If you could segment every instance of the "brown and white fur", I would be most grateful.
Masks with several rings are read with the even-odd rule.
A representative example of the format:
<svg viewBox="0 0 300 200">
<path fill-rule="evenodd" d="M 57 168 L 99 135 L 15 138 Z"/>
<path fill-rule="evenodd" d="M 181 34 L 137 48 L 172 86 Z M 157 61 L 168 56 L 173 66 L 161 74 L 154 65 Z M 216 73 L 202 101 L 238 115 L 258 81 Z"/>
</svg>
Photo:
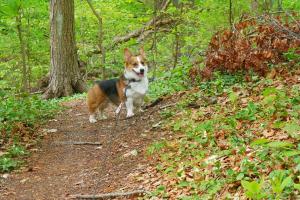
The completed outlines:
<svg viewBox="0 0 300 200">
<path fill-rule="evenodd" d="M 136 112 L 141 110 L 145 94 L 148 90 L 148 79 L 147 77 L 148 67 L 146 63 L 145 51 L 141 48 L 138 55 L 134 56 L 127 47 L 124 51 L 125 65 L 124 73 L 121 77 L 117 79 L 113 79 L 102 81 L 98 81 L 88 92 L 87 99 L 87 103 L 90 115 L 89 118 L 90 123 L 97 123 L 96 114 L 99 110 L 101 119 L 105 118 L 104 111 L 110 101 L 116 105 L 120 105 L 124 103 L 125 103 L 127 112 L 127 117 L 132 117 Z M 121 106 L 115 111 L 118 113 Z"/>
</svg>

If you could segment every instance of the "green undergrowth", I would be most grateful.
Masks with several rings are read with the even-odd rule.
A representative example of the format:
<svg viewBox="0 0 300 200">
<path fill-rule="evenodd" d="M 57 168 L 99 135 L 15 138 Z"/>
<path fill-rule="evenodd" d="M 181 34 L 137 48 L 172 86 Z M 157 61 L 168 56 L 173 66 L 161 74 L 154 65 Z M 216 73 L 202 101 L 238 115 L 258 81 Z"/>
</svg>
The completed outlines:
<svg viewBox="0 0 300 200">
<path fill-rule="evenodd" d="M 73 96 L 68 96 L 60 98 L 54 99 L 51 100 L 51 103 L 55 103 L 57 104 L 62 102 L 66 102 L 74 100 L 81 100 L 86 99 L 86 95 L 88 95 L 84 92 L 85 93 L 78 93 L 71 95 Z"/>
<path fill-rule="evenodd" d="M 148 78 L 150 79 L 149 88 L 149 93 L 147 96 L 150 100 L 154 100 L 161 96 L 167 94 L 169 95 L 179 91 L 185 90 L 185 89 L 189 88 L 190 83 L 189 85 L 188 71 L 189 67 L 181 66 L 179 66 L 174 69 L 166 69 L 165 67 L 161 67 L 161 69 L 159 69 L 160 73 L 159 73 L 153 78 Z M 149 77 L 153 77 L 153 72 L 152 70 Z"/>
<path fill-rule="evenodd" d="M 35 95 L 31 96 L 27 95 L 17 96 L 6 96 L 3 94 L 1 98 L 0 105 L 0 143 L 5 153 L 0 151 L 0 172 L 7 172 L 20 166 L 21 162 L 22 164 L 21 158 L 27 154 L 25 146 L 32 140 L 36 139 L 38 137 L 38 133 L 35 132 L 36 128 L 47 119 L 51 118 L 56 114 L 58 110 L 62 108 L 56 101 L 52 100 L 51 101 L 43 100 L 38 96 Z"/>
<path fill-rule="evenodd" d="M 235 196 L 246 197 L 250 199 L 299 199 L 300 151 L 299 141 L 300 137 L 300 92 L 299 75 L 293 73 L 285 77 L 279 77 L 274 80 L 252 76 L 252 82 L 243 82 L 244 78 L 239 75 L 225 75 L 217 74 L 214 80 L 200 84 L 198 89 L 190 91 L 182 97 L 175 107 L 168 108 L 161 111 L 161 115 L 164 119 L 160 131 L 171 134 L 173 139 L 166 139 L 153 143 L 148 149 L 148 154 L 159 160 L 155 170 L 163 177 L 162 181 L 153 192 L 153 196 L 169 198 L 186 199 L 231 199 Z"/>
</svg>

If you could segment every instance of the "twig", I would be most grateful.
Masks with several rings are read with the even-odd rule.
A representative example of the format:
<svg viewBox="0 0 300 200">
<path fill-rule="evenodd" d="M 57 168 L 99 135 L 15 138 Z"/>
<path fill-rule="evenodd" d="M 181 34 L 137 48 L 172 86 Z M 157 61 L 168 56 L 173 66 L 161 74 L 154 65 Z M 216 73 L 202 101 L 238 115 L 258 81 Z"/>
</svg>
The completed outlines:
<svg viewBox="0 0 300 200">
<path fill-rule="evenodd" d="M 134 190 L 136 191 L 124 192 L 120 192 L 106 193 L 94 195 L 82 195 L 76 194 L 78 195 L 72 195 L 71 198 L 76 199 L 88 199 L 92 200 L 97 199 L 103 200 L 106 199 L 110 199 L 120 197 L 125 197 L 129 198 L 131 197 L 140 196 L 147 193 L 146 191 L 142 190 Z"/>
<path fill-rule="evenodd" d="M 99 142 L 74 142 L 71 144 L 76 145 L 103 145 Z"/>
</svg>

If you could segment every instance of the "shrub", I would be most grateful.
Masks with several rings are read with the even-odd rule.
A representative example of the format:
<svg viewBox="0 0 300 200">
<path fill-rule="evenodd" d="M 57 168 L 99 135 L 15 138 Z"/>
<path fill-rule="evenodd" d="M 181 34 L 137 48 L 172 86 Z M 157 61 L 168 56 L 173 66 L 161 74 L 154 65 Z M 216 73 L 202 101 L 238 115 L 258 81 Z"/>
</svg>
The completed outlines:
<svg viewBox="0 0 300 200">
<path fill-rule="evenodd" d="M 254 71 L 261 75 L 265 75 L 269 68 L 269 64 L 276 64 L 287 61 L 291 56 L 291 52 L 298 54 L 300 53 L 300 37 L 299 39 L 300 29 L 296 21 L 283 20 L 279 17 L 275 18 L 268 16 L 264 16 L 259 18 L 244 20 L 236 24 L 234 24 L 231 30 L 227 29 L 223 31 L 216 33 L 211 39 L 207 53 L 206 66 L 200 73 L 203 77 L 209 77 L 212 75 L 212 71 L 218 70 L 230 72 L 235 72 L 239 70 Z"/>
</svg>

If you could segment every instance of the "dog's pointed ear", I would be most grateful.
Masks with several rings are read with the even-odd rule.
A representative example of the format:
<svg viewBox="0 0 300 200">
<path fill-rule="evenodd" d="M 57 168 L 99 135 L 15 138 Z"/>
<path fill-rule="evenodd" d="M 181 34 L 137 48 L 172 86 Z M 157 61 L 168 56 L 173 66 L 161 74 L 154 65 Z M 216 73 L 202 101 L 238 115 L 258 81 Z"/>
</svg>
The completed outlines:
<svg viewBox="0 0 300 200">
<path fill-rule="evenodd" d="M 129 61 L 130 57 L 131 59 L 132 54 L 128 48 L 125 48 L 124 51 L 124 58 L 126 62 Z"/>
<path fill-rule="evenodd" d="M 139 51 L 140 55 L 144 58 L 146 58 L 145 51 L 144 52 L 144 47 L 141 47 Z"/>
</svg>

